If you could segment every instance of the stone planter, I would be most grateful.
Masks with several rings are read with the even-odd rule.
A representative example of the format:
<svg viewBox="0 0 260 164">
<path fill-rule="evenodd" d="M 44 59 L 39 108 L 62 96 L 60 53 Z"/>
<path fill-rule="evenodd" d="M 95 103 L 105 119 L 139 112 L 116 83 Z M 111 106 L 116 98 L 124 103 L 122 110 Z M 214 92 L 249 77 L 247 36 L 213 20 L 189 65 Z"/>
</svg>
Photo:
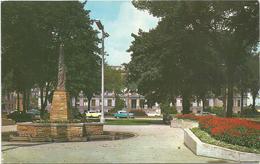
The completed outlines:
<svg viewBox="0 0 260 164">
<path fill-rule="evenodd" d="M 59 138 L 67 138 L 68 140 L 72 140 L 73 138 L 77 138 L 84 137 L 90 135 L 102 135 L 103 133 L 103 124 L 101 123 L 34 123 L 28 122 L 26 123 L 18 123 L 17 126 L 17 131 L 19 136 L 22 137 L 27 137 L 25 136 L 32 137 L 37 137 L 54 138 L 52 139 Z"/>
<path fill-rule="evenodd" d="M 171 127 L 174 128 L 189 128 L 198 127 L 198 123 L 195 121 L 185 120 L 181 119 L 173 118 L 171 122 Z"/>
<path fill-rule="evenodd" d="M 250 153 L 242 152 L 221 147 L 214 145 L 209 144 L 201 142 L 199 138 L 196 137 L 190 129 L 184 129 L 184 143 L 194 154 L 209 157 L 218 158 L 223 159 L 236 161 L 251 162 L 259 162 L 260 160 L 260 154 Z"/>
</svg>

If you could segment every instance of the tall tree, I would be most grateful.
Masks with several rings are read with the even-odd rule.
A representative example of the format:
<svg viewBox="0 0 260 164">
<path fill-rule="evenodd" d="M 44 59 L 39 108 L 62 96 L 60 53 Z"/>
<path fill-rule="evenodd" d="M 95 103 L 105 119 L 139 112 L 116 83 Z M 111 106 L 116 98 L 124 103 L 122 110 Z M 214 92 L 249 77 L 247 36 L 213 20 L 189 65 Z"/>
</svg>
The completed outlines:
<svg viewBox="0 0 260 164">
<path fill-rule="evenodd" d="M 76 1 L 69 1 L 65 2 L 4 2 L 2 8 L 2 25 L 3 38 L 2 55 L 4 63 L 2 77 L 4 77 L 10 72 L 12 72 L 13 89 L 24 94 L 24 104 L 31 88 L 37 86 L 40 88 L 41 106 L 41 113 L 43 113 L 47 104 L 47 99 L 49 101 L 57 82 L 57 64 L 60 44 L 65 44 L 65 62 L 67 66 L 67 90 L 73 95 L 77 94 L 78 92 L 86 87 L 88 81 L 96 81 L 100 58 L 96 55 L 99 51 L 97 33 L 91 26 L 91 21 L 89 17 L 89 12 L 84 9 L 85 2 L 81 3 Z M 28 104 L 24 106 L 28 108 Z"/>
<path fill-rule="evenodd" d="M 189 113 L 190 101 L 193 96 L 203 100 L 206 96 L 212 92 L 216 94 L 220 93 L 221 87 L 227 86 L 228 90 L 228 94 L 227 117 L 232 116 L 233 100 L 233 89 L 236 84 L 235 72 L 240 65 L 248 58 L 250 53 L 255 47 L 257 42 L 258 26 L 258 4 L 256 1 L 246 2 L 202 2 L 182 1 L 167 2 L 145 1 L 133 1 L 133 5 L 139 9 L 148 11 L 155 16 L 161 18 L 156 28 L 146 33 L 142 32 L 137 33 L 139 36 L 133 35 L 135 40 L 129 50 L 132 54 L 132 60 L 129 65 L 130 77 L 138 82 L 138 90 L 142 90 L 147 94 L 151 92 L 161 98 L 169 98 L 169 96 L 180 95 L 183 99 L 183 113 Z"/>
</svg>

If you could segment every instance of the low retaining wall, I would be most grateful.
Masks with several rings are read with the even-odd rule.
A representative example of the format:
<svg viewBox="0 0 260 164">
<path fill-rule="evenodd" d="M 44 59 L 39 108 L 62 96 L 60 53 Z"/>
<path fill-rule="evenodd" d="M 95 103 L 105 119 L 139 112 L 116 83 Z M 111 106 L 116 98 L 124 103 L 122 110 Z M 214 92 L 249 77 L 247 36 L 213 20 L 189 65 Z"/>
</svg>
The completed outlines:
<svg viewBox="0 0 260 164">
<path fill-rule="evenodd" d="M 89 135 L 99 135 L 103 134 L 103 124 L 101 123 L 18 123 L 17 126 L 17 131 L 19 136 L 41 137 L 44 137 L 49 138 L 47 137 L 56 138 L 68 138 L 81 137 Z"/>
<path fill-rule="evenodd" d="M 190 129 L 184 129 L 184 143 L 191 151 L 197 155 L 199 155 L 209 157 L 224 159 L 228 160 L 239 161 L 258 162 L 260 161 L 260 154 L 250 153 L 242 152 L 221 147 L 214 145 L 209 144 L 201 142 L 199 138 L 196 137 Z"/>
<path fill-rule="evenodd" d="M 171 122 L 171 127 L 174 128 L 183 128 L 183 129 L 185 128 L 189 128 L 198 127 L 198 122 L 194 121 L 186 120 L 181 119 L 173 118 Z"/>
</svg>

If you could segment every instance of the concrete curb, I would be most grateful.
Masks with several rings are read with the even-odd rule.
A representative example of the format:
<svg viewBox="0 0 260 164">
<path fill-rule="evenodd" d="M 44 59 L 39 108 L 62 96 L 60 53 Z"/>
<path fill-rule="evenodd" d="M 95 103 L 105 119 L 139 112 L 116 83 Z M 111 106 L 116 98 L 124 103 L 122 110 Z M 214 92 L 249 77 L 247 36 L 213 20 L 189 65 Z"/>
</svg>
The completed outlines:
<svg viewBox="0 0 260 164">
<path fill-rule="evenodd" d="M 209 144 L 201 142 L 193 133 L 190 129 L 184 129 L 184 143 L 194 154 L 202 156 L 217 158 L 229 160 L 247 162 L 259 162 L 260 160 L 260 154 L 250 153 L 242 152 L 221 147 L 214 145 Z"/>
</svg>

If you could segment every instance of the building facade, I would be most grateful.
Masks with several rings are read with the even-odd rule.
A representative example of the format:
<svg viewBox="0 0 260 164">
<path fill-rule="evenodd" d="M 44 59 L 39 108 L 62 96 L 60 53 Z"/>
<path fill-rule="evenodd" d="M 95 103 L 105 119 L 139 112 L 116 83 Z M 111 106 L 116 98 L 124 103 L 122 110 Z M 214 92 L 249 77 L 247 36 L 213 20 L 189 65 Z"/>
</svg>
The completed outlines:
<svg viewBox="0 0 260 164">
<path fill-rule="evenodd" d="M 145 104 L 145 97 L 139 94 L 135 93 L 126 93 L 124 94 L 119 94 L 118 96 L 124 101 L 125 105 L 125 107 L 124 108 L 128 110 L 141 109 L 147 109 L 147 107 Z M 115 107 L 116 103 L 116 97 L 115 93 L 111 92 L 105 92 L 104 97 L 104 112 L 107 112 Z M 77 99 L 77 100 L 74 98 L 72 98 L 72 106 L 75 107 L 75 103 L 80 112 L 83 112 L 88 109 L 88 99 L 82 95 L 81 93 Z M 101 111 L 101 106 L 102 104 L 100 95 L 94 95 L 90 101 L 90 110 L 93 111 Z M 76 100 L 76 104 L 75 102 Z"/>
</svg>

